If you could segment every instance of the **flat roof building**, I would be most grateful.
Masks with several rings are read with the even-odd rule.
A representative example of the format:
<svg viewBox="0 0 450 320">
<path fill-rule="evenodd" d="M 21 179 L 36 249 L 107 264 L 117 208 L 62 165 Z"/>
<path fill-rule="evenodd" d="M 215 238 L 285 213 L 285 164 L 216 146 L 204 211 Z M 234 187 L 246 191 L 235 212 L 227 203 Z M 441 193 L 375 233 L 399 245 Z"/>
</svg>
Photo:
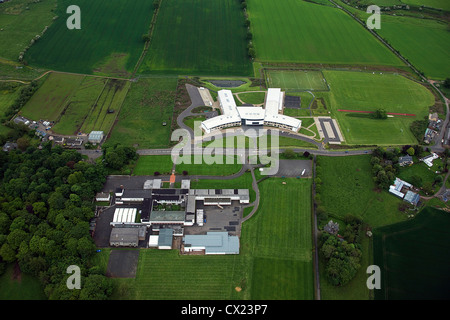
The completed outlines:
<svg viewBox="0 0 450 320">
<path fill-rule="evenodd" d="M 88 136 L 88 141 L 91 143 L 100 143 L 103 139 L 104 136 L 104 132 L 102 131 L 91 131 L 91 132 Z"/>
<path fill-rule="evenodd" d="M 205 254 L 239 254 L 239 238 L 236 236 L 231 236 L 226 232 L 207 232 L 207 235 L 187 235 L 183 237 L 183 245 L 185 253 L 194 252 L 199 252 L 204 251 Z"/>
<path fill-rule="evenodd" d="M 207 134 L 214 130 L 220 130 L 229 127 L 244 125 L 263 125 L 276 127 L 289 130 L 296 132 L 301 128 L 301 120 L 291 117 L 283 115 L 284 92 L 279 88 L 269 88 L 267 92 L 264 109 L 260 107 L 251 107 L 247 106 L 237 107 L 232 94 L 231 90 L 222 90 L 218 91 L 218 99 L 222 113 L 223 114 L 209 119 L 202 122 L 202 128 Z"/>
<path fill-rule="evenodd" d="M 110 235 L 110 245 L 118 247 L 119 246 L 133 247 L 137 247 L 139 242 L 139 228 L 113 228 Z"/>
</svg>

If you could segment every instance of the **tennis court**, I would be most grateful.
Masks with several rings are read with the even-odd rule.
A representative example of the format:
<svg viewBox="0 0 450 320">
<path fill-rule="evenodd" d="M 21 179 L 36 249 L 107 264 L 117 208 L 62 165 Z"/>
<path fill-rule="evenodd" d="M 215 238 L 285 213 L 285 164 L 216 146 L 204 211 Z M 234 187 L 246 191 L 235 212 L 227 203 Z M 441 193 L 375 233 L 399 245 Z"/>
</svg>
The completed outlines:
<svg viewBox="0 0 450 320">
<path fill-rule="evenodd" d="M 329 91 L 328 85 L 321 71 L 313 70 L 266 70 L 266 79 L 268 83 L 269 87 L 273 87 L 280 88 L 286 91 Z"/>
</svg>

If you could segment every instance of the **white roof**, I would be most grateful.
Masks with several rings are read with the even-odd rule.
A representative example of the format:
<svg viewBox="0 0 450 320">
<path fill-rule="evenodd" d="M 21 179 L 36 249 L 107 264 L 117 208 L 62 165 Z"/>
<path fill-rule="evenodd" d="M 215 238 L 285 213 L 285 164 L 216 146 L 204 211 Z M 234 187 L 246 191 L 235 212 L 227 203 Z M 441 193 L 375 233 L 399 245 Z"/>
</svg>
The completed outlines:
<svg viewBox="0 0 450 320">
<path fill-rule="evenodd" d="M 280 88 L 269 88 L 267 94 L 265 104 L 265 111 L 266 115 L 271 114 L 277 114 L 282 110 L 283 100 L 283 93 Z"/>
<path fill-rule="evenodd" d="M 229 90 L 222 90 L 218 91 L 218 99 L 220 103 L 223 114 L 206 120 L 202 122 L 202 127 L 208 132 L 215 128 L 233 123 L 239 122 L 243 119 L 254 120 L 262 120 L 279 124 L 291 127 L 294 131 L 298 131 L 301 126 L 301 121 L 295 118 L 280 114 L 283 106 L 284 94 L 280 88 L 269 88 L 266 96 L 265 107 L 264 109 L 260 107 L 237 107 L 231 91 Z"/>
<path fill-rule="evenodd" d="M 237 107 L 238 112 L 241 118 L 241 119 L 256 120 L 260 120 L 264 119 L 265 111 L 262 107 L 255 107 L 243 106 L 241 107 Z"/>
<path fill-rule="evenodd" d="M 218 91 L 218 97 L 222 110 L 223 115 L 226 116 L 235 117 L 239 117 L 239 115 L 235 101 L 232 92 L 229 90 L 222 90 Z"/>
<path fill-rule="evenodd" d="M 137 209 L 135 208 L 116 208 L 113 219 L 114 224 L 115 223 L 134 223 L 136 218 Z"/>
</svg>

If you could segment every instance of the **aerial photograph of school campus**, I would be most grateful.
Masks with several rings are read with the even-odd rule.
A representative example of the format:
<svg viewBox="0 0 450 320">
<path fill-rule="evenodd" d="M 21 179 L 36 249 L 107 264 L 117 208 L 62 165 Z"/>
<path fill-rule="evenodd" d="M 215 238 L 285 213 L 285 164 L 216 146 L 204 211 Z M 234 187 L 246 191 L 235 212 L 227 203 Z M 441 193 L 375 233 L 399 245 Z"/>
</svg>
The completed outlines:
<svg viewBox="0 0 450 320">
<path fill-rule="evenodd" d="M 180 315 L 264 315 L 273 301 L 350 300 L 450 300 L 450 0 L 0 0 L 0 237 L 0 300 L 139 300 L 178 301 L 176 309 L 163 311 Z M 202 301 L 234 301 L 222 309 L 202 308 Z"/>
</svg>

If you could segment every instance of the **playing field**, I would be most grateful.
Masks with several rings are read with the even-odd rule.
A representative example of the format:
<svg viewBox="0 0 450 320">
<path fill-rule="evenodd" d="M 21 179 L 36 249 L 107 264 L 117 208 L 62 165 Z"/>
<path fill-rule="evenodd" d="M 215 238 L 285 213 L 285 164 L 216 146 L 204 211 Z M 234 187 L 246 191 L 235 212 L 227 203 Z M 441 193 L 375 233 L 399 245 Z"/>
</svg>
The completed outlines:
<svg viewBox="0 0 450 320">
<path fill-rule="evenodd" d="M 378 32 L 384 38 L 417 68 L 425 74 L 428 78 L 441 80 L 447 78 L 450 73 L 450 62 L 449 58 L 450 46 L 450 33 L 448 30 L 448 24 L 428 19 L 424 19 L 401 17 L 383 16 L 382 27 Z"/>
<path fill-rule="evenodd" d="M 328 87 L 325 79 L 321 71 L 305 70 L 290 71 L 276 70 L 268 70 L 266 73 L 266 79 L 268 83 L 269 87 L 276 87 L 286 91 L 327 91 Z"/>
<path fill-rule="evenodd" d="M 248 10 L 256 53 L 257 61 L 280 62 L 346 64 L 383 65 L 390 65 L 397 66 L 403 64 L 399 59 L 378 41 L 366 30 L 349 16 L 339 9 L 303 1 L 291 0 L 280 1 L 272 0 L 248 0 Z"/>
<path fill-rule="evenodd" d="M 450 216 L 447 212 L 427 207 L 413 220 L 378 229 L 374 233 L 374 263 L 381 267 L 381 290 L 375 290 L 375 298 L 381 300 L 446 300 L 450 298 L 448 287 L 450 283 L 450 249 L 449 240 Z"/>
<path fill-rule="evenodd" d="M 150 148 L 160 148 L 169 146 L 171 137 L 171 126 L 175 101 L 177 78 L 143 78 L 136 82 L 132 83 L 130 89 L 118 116 L 118 121 L 113 128 L 110 138 L 107 141 L 113 144 L 118 143 L 124 145 L 137 147 L 141 149 Z"/>
<path fill-rule="evenodd" d="M 52 23 L 52 18 L 56 15 L 52 11 L 56 4 L 57 0 L 43 0 L 36 2 L 25 0 L 15 0 L 0 4 L 0 27 L 2 30 L 0 33 L 0 57 L 16 61 L 21 51 L 22 53 L 36 35 L 40 35 L 44 28 Z"/>
<path fill-rule="evenodd" d="M 104 1 L 76 0 L 58 0 L 58 7 L 55 11 L 55 15 L 59 16 L 49 28 L 42 39 L 30 48 L 25 57 L 30 65 L 50 68 L 54 70 L 91 74 L 97 67 L 101 70 L 104 64 L 115 64 L 110 60 L 117 58 L 125 69 L 120 72 L 125 73 L 133 69 L 139 58 L 144 47 L 142 35 L 148 31 L 153 12 L 152 1 L 142 0 L 128 1 L 124 0 Z M 66 12 L 68 5 L 76 5 L 80 7 L 81 13 L 81 30 L 69 30 L 66 25 L 66 21 L 69 16 Z"/>
<path fill-rule="evenodd" d="M 434 105 L 434 97 L 432 93 L 420 84 L 410 80 L 400 75 L 382 73 L 334 71 L 325 70 L 324 73 L 331 91 L 317 94 L 325 99 L 327 107 L 338 122 L 347 144 L 377 144 L 381 145 L 396 144 L 413 144 L 418 142 L 408 127 L 415 120 L 421 120 L 428 115 L 429 107 Z M 379 109 L 383 109 L 390 113 L 404 113 L 413 114 L 416 116 L 394 116 L 384 120 L 372 119 L 367 116 L 363 117 L 359 114 L 336 111 L 340 109 L 346 110 L 375 111 Z"/>
<path fill-rule="evenodd" d="M 252 68 L 247 54 L 243 13 L 239 1 L 233 0 L 212 1 L 204 0 L 163 0 L 160 8 L 150 47 L 139 71 L 141 73 L 203 74 L 224 75 L 238 75 L 243 76 L 251 74 Z"/>
</svg>

